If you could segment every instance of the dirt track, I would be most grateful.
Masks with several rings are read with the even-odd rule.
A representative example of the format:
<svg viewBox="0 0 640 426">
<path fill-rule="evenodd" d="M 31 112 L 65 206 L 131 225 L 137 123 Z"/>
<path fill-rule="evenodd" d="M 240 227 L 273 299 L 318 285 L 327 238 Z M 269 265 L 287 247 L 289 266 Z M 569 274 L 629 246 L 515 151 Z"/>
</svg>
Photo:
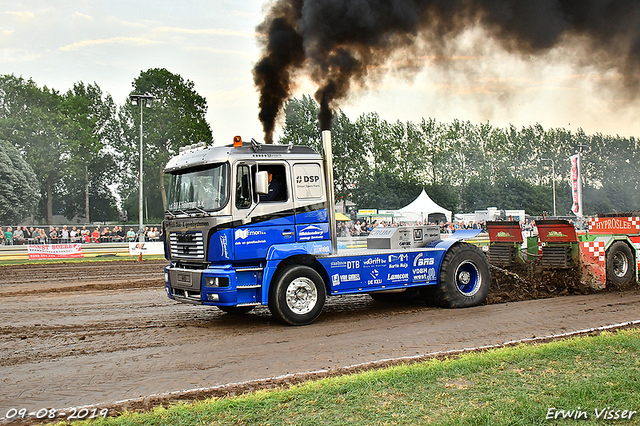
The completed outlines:
<svg viewBox="0 0 640 426">
<path fill-rule="evenodd" d="M 388 305 L 376 302 L 366 295 L 330 298 L 319 320 L 308 327 L 286 327 L 274 322 L 266 308 L 259 308 L 244 316 L 232 316 L 210 307 L 177 304 L 166 297 L 162 287 L 162 261 L 64 264 L 47 266 L 2 267 L 0 286 L 0 375 L 3 389 L 0 398 L 0 418 L 12 407 L 36 411 L 44 407 L 60 409 L 101 403 L 108 408 L 115 401 L 180 390 L 207 387 L 303 372 L 322 370 L 334 371 L 346 366 L 380 360 L 503 343 L 508 341 L 640 320 L 640 291 L 633 290 L 494 304 L 459 310 L 447 310 L 419 305 Z M 298 380 L 285 378 L 276 383 Z"/>
</svg>

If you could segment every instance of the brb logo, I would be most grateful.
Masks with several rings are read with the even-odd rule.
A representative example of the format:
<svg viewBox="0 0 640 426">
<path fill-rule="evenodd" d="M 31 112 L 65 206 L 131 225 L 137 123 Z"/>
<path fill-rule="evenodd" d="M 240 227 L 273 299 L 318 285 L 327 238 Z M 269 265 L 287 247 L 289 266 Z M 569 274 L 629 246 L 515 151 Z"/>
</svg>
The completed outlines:
<svg viewBox="0 0 640 426">
<path fill-rule="evenodd" d="M 316 175 L 312 176 L 306 176 L 308 175 L 300 176 L 300 175 L 296 177 L 296 182 L 297 184 L 306 183 L 317 183 L 320 179 L 320 177 Z"/>
<path fill-rule="evenodd" d="M 414 267 L 422 267 L 434 265 L 435 261 L 434 258 L 423 257 L 423 253 L 419 253 L 415 258 L 413 264 Z"/>
</svg>

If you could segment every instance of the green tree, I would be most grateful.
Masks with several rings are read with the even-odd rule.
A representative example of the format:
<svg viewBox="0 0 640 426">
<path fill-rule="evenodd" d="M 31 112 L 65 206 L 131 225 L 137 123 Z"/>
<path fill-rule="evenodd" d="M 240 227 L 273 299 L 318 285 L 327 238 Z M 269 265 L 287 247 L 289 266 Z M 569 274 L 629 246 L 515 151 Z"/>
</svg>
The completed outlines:
<svg viewBox="0 0 640 426">
<path fill-rule="evenodd" d="M 149 215 L 154 218 L 162 218 L 166 205 L 166 198 L 164 168 L 170 157 L 177 154 L 180 147 L 202 142 L 210 144 L 214 141 L 211 129 L 205 118 L 207 107 L 206 99 L 197 93 L 193 82 L 162 68 L 157 68 L 144 71 L 134 80 L 132 94 L 142 94 L 151 95 L 155 98 L 150 108 L 144 108 L 143 116 L 144 142 L 143 164 L 144 174 L 144 192 Z M 127 171 L 120 186 L 120 193 L 131 216 L 138 213 L 137 192 L 137 176 L 139 157 L 138 151 L 139 141 L 140 106 L 134 106 L 127 102 L 127 106 L 121 110 L 120 118 L 123 124 L 124 144 L 118 148 L 122 154 L 123 170 Z"/>
<path fill-rule="evenodd" d="M 41 90 L 31 79 L 27 80 L 10 75 L 0 76 L 0 137 L 14 145 L 18 150 L 24 154 L 27 161 L 35 172 L 40 183 L 41 203 L 40 215 L 46 218 L 47 223 L 52 223 L 54 198 L 58 195 L 60 178 L 64 175 L 69 149 L 62 134 L 63 120 L 60 110 L 61 98 L 60 94 L 54 90 L 50 90 L 45 85 Z"/>
<path fill-rule="evenodd" d="M 396 209 L 403 207 L 412 201 L 420 194 L 422 187 L 418 182 L 408 182 L 401 179 L 393 173 L 386 170 L 374 170 L 369 176 L 362 175 L 359 181 L 353 191 L 353 201 L 361 208 Z"/>
<path fill-rule="evenodd" d="M 6 141 L 0 139 L 0 223 L 9 224 L 16 224 L 31 216 L 38 201 L 39 187 L 35 173 L 24 159 L 22 155 L 13 145 Z"/>
<path fill-rule="evenodd" d="M 319 108 L 317 102 L 310 95 L 304 95 L 301 99 L 294 98 L 287 101 L 284 110 L 285 121 L 283 129 L 283 134 L 278 143 L 285 144 L 291 144 L 308 146 L 321 153 L 321 133 L 318 121 Z"/>
<path fill-rule="evenodd" d="M 114 147 L 119 139 L 119 124 L 117 120 L 116 107 L 110 95 L 104 95 L 98 84 L 86 85 L 80 81 L 63 96 L 61 107 L 64 123 L 63 132 L 70 154 L 67 167 L 67 172 L 62 180 L 64 187 L 61 209 L 69 220 L 82 212 L 87 221 L 96 220 L 113 220 L 118 217 L 115 199 L 109 187 L 117 181 L 117 171 Z"/>
</svg>

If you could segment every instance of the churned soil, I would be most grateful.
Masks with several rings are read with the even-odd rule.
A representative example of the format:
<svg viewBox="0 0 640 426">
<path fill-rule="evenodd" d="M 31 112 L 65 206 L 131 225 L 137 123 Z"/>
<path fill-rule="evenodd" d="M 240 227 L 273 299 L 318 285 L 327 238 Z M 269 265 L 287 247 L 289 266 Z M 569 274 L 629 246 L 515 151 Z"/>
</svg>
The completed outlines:
<svg viewBox="0 0 640 426">
<path fill-rule="evenodd" d="M 0 421 L 11 408 L 25 408 L 33 413 L 45 407 L 66 414 L 69 407 L 91 406 L 109 409 L 112 415 L 125 410 L 143 410 L 158 405 L 213 396 L 235 395 L 260 389 L 285 386 L 311 379 L 420 360 L 435 356 L 451 356 L 467 348 L 478 348 L 602 327 L 614 324 L 635 324 L 640 318 L 640 292 L 637 288 L 593 290 L 580 283 L 578 270 L 541 271 L 524 267 L 492 268 L 492 289 L 485 305 L 462 309 L 439 309 L 420 304 L 388 304 L 375 301 L 365 294 L 329 297 L 322 315 L 309 327 L 286 327 L 274 321 L 266 307 L 259 307 L 242 316 L 228 314 L 212 307 L 179 304 L 167 298 L 163 288 L 163 260 L 119 261 L 7 266 L 0 267 L 0 374 L 3 390 L 0 394 Z"/>
</svg>

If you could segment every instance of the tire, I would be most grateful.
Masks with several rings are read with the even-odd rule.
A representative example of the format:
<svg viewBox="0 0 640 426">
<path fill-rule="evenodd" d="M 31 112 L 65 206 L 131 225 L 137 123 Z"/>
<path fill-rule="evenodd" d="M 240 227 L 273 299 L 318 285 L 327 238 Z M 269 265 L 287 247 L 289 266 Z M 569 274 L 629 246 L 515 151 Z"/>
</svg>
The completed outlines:
<svg viewBox="0 0 640 426">
<path fill-rule="evenodd" d="M 441 265 L 439 283 L 433 294 L 434 301 L 437 305 L 448 308 L 459 308 L 479 305 L 485 301 L 490 288 L 490 282 L 491 276 L 488 261 L 482 251 L 476 246 L 466 243 L 457 243 L 448 250 Z"/>
<path fill-rule="evenodd" d="M 219 309 L 224 312 L 229 314 L 236 315 L 242 315 L 247 313 L 251 311 L 256 306 L 218 306 Z"/>
<path fill-rule="evenodd" d="M 418 288 L 408 288 L 404 291 L 400 292 L 389 293 L 381 292 L 375 292 L 369 293 L 372 299 L 378 302 L 387 303 L 410 303 L 419 300 L 419 293 Z"/>
<path fill-rule="evenodd" d="M 608 250 L 606 256 L 606 268 L 607 280 L 615 285 L 625 285 L 631 282 L 634 277 L 634 257 L 630 248 L 624 241 L 617 241 L 612 244 Z"/>
<path fill-rule="evenodd" d="M 324 282 L 318 272 L 308 266 L 299 265 L 290 267 L 283 272 L 275 282 L 270 289 L 268 306 L 272 314 L 277 320 L 290 325 L 307 325 L 311 323 L 321 314 L 326 298 L 326 290 Z"/>
</svg>

